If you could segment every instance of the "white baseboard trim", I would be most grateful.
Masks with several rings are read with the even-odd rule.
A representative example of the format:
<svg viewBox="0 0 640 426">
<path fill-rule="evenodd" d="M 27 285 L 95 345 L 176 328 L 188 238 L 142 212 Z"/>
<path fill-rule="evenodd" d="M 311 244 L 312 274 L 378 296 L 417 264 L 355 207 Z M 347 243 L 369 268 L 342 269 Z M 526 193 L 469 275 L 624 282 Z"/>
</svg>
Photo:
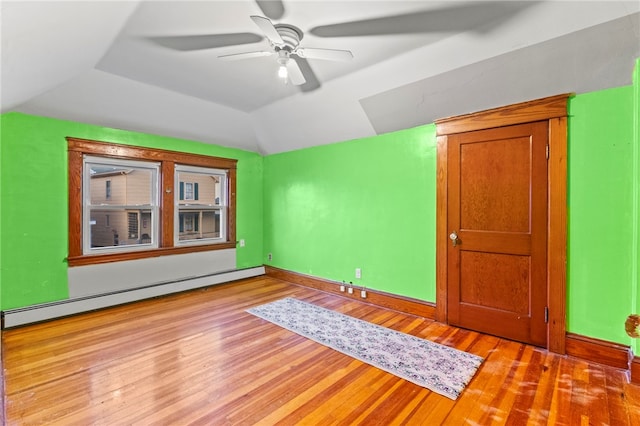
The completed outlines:
<svg viewBox="0 0 640 426">
<path fill-rule="evenodd" d="M 263 266 L 251 268 L 223 272 L 215 274 L 150 285 L 140 288 L 106 294 L 82 297 L 6 310 L 2 312 L 2 329 L 9 328 L 53 319 L 141 300 L 184 291 L 266 274 Z"/>
</svg>

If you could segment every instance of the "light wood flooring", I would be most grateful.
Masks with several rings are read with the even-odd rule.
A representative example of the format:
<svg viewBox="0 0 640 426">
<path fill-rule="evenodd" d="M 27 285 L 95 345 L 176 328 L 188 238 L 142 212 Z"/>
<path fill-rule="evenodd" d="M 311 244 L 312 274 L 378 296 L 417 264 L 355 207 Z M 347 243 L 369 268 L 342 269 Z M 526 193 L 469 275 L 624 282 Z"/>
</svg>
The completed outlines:
<svg viewBox="0 0 640 426">
<path fill-rule="evenodd" d="M 640 387 L 628 384 L 622 371 L 551 353 L 541 349 L 461 329 L 265 277 L 260 277 L 140 302 L 2 332 L 2 346 L 4 367 L 6 424 L 11 425 L 341 425 L 483 425 L 498 424 L 527 425 L 640 425 Z M 483 365 L 459 399 L 454 401 L 368 365 L 244 312 L 247 308 L 289 296 L 294 297 L 368 321 L 486 357 Z"/>
</svg>

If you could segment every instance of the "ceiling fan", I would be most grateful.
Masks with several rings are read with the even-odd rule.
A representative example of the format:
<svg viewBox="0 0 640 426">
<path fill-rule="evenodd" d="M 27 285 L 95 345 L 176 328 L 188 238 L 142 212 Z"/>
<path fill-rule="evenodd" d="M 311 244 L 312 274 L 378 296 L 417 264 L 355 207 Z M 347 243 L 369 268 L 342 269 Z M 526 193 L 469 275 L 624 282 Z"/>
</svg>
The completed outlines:
<svg viewBox="0 0 640 426">
<path fill-rule="evenodd" d="M 354 57 L 350 50 L 312 48 L 299 46 L 304 34 L 298 27 L 285 23 L 273 23 L 271 19 L 278 20 L 284 16 L 286 10 L 281 0 L 255 0 L 265 16 L 254 15 L 250 17 L 265 36 L 247 32 L 240 33 L 212 34 L 152 37 L 152 40 L 166 47 L 183 51 L 188 51 L 254 43 L 261 41 L 266 37 L 270 44 L 270 50 L 252 51 L 218 56 L 222 60 L 229 61 L 275 55 L 278 63 L 280 77 L 299 87 L 304 91 L 314 90 L 320 87 L 320 83 L 306 59 L 316 59 L 340 61 L 349 61 Z M 320 26 L 310 29 L 308 32 L 318 37 L 348 37 L 437 32 L 448 33 L 463 31 L 485 32 L 538 2 L 489 1 L 457 1 L 443 7 L 403 14 Z"/>
<path fill-rule="evenodd" d="M 289 79 L 293 85 L 301 85 L 305 83 L 306 79 L 297 61 L 292 56 L 304 59 L 316 59 L 342 61 L 350 61 L 353 57 L 352 51 L 347 50 L 312 48 L 299 47 L 304 34 L 300 29 L 292 25 L 283 23 L 274 25 L 268 18 L 254 15 L 250 17 L 261 30 L 269 41 L 272 49 L 224 55 L 218 57 L 223 60 L 235 60 L 266 56 L 276 55 L 279 66 L 278 76 L 285 80 Z"/>
</svg>

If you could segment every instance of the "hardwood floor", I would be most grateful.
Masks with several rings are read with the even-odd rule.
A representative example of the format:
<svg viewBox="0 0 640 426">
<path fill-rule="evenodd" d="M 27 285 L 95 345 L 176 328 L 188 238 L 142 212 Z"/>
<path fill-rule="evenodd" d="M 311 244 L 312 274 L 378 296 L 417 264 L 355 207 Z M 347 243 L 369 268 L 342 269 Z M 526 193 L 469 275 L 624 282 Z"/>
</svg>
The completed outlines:
<svg viewBox="0 0 640 426">
<path fill-rule="evenodd" d="M 265 277 L 259 277 L 5 331 L 2 336 L 7 425 L 192 425 L 295 425 L 356 424 L 479 425 L 500 424 L 523 425 L 640 425 L 640 387 L 628 384 L 622 371 L 551 353 L 541 349 L 453 327 Z M 453 401 L 246 313 L 244 309 L 290 296 L 381 325 L 487 357 L 479 371 L 458 400 Z"/>
</svg>

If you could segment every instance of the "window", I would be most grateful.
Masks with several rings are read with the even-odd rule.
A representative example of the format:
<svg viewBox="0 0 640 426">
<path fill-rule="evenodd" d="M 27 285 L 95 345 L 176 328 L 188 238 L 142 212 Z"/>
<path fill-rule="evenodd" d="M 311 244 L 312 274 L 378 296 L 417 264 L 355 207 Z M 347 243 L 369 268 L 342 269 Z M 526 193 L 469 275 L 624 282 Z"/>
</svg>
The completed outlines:
<svg viewBox="0 0 640 426">
<path fill-rule="evenodd" d="M 198 183 L 184 182 L 180 182 L 180 200 L 198 200 Z"/>
<path fill-rule="evenodd" d="M 236 160 L 99 142 L 67 137 L 69 154 L 69 266 L 108 262 L 206 250 L 214 250 L 235 247 L 235 188 Z"/>
<path fill-rule="evenodd" d="M 139 222 L 138 214 L 134 212 L 128 212 L 128 226 L 129 238 L 132 239 L 137 239 L 138 237 L 138 220 Z"/>
<path fill-rule="evenodd" d="M 197 220 L 196 215 L 192 213 L 179 213 L 179 222 L 180 220 L 179 229 L 180 235 L 194 231 L 198 232 Z M 194 222 L 196 224 L 194 227 Z"/>
<path fill-rule="evenodd" d="M 83 227 L 83 254 L 87 255 L 135 250 L 151 245 L 157 247 L 159 200 L 158 180 L 160 163 L 123 160 L 87 155 L 83 155 L 84 168 L 83 175 Z M 151 218 L 151 225 L 147 231 L 151 238 L 151 242 L 142 242 L 139 238 L 141 217 Z M 111 191 L 113 181 L 116 191 Z M 106 188 L 107 192 L 102 192 L 100 188 Z"/>
<path fill-rule="evenodd" d="M 176 232 L 175 239 L 180 245 L 209 243 L 226 239 L 224 223 L 226 222 L 227 210 L 226 200 L 227 174 L 225 170 L 209 168 L 196 167 L 179 164 L 175 166 L 175 174 L 176 190 L 179 195 L 176 205 L 175 215 L 177 222 L 174 228 Z"/>
</svg>

